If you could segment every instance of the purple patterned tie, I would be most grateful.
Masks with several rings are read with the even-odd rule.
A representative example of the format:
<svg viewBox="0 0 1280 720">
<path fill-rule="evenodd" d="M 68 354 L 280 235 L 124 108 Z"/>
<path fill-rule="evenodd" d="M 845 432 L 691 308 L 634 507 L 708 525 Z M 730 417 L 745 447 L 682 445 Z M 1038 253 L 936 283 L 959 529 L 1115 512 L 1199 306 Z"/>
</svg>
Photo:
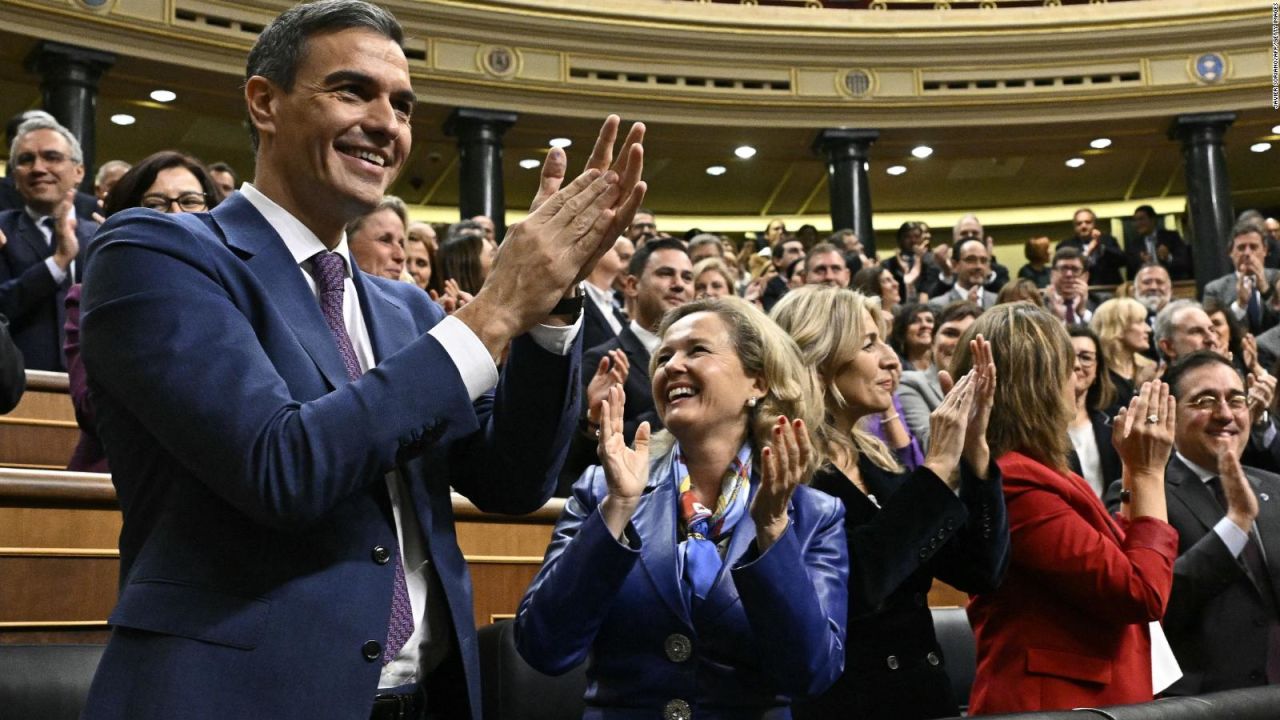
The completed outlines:
<svg viewBox="0 0 1280 720">
<path fill-rule="evenodd" d="M 344 322 L 343 305 L 345 270 L 343 258 L 335 252 L 322 252 L 312 257 L 312 267 L 323 315 L 337 346 L 349 379 L 354 381 L 360 377 L 362 372 Z M 399 552 L 392 557 L 395 569 L 390 619 L 382 659 L 384 665 L 392 661 L 412 635 L 415 627 L 403 565 Z"/>
</svg>

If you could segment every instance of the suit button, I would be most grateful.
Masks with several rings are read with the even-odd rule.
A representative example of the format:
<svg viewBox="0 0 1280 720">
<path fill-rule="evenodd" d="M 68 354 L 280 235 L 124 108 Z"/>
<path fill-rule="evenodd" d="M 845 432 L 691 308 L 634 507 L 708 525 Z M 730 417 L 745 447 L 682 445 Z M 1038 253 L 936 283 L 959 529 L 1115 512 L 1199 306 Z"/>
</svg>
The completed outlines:
<svg viewBox="0 0 1280 720">
<path fill-rule="evenodd" d="M 681 699 L 674 699 L 665 704 L 663 711 L 663 720 L 691 720 L 692 716 L 691 708 L 688 702 Z"/>
<path fill-rule="evenodd" d="M 929 555 L 929 550 L 926 546 L 926 548 L 922 548 L 919 552 L 919 557 L 922 561 L 928 559 Z"/>
<path fill-rule="evenodd" d="M 664 649 L 667 656 L 672 662 L 681 663 L 686 661 L 690 658 L 692 649 L 691 642 L 689 638 L 681 634 L 676 633 L 668 636 L 664 643 Z"/>
<path fill-rule="evenodd" d="M 891 655 L 886 658 L 886 663 L 887 667 L 891 670 L 896 670 L 901 666 L 898 659 L 895 655 Z"/>
<path fill-rule="evenodd" d="M 935 549 L 939 546 L 939 542 L 937 538 L 931 538 L 928 545 L 930 549 Z"/>
<path fill-rule="evenodd" d="M 927 654 L 926 659 L 929 665 L 937 667 L 941 662 L 940 658 L 936 652 L 931 651 Z"/>
<path fill-rule="evenodd" d="M 382 646 L 378 642 L 370 640 L 362 645 L 362 654 L 365 659 L 370 662 L 378 660 L 382 654 Z"/>
<path fill-rule="evenodd" d="M 377 544 L 372 550 L 372 555 L 373 561 L 379 565 L 384 565 L 389 561 L 391 554 L 389 550 L 385 547 Z"/>
<path fill-rule="evenodd" d="M 952 518 L 947 518 L 944 523 L 944 528 L 947 530 L 953 530 L 955 527 L 955 522 Z"/>
</svg>

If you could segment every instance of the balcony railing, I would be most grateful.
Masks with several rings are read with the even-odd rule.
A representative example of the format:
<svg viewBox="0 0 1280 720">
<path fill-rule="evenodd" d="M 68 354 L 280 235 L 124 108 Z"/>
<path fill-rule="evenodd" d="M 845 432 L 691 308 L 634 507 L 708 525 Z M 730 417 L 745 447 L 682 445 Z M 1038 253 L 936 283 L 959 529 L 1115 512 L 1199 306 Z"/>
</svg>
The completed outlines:
<svg viewBox="0 0 1280 720">
<path fill-rule="evenodd" d="M 743 5 L 748 6 L 799 7 L 818 9 L 897 10 L 997 9 L 1002 8 L 1055 7 L 1067 5 L 1107 4 L 1108 0 L 685 0 L 688 2 Z M 1113 0 L 1118 3 L 1130 0 Z"/>
</svg>

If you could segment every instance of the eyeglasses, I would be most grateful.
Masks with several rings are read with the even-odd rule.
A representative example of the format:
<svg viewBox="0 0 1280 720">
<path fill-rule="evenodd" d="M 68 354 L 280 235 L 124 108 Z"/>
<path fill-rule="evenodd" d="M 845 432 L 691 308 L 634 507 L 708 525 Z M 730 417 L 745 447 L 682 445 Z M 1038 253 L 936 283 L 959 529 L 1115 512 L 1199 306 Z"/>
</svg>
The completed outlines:
<svg viewBox="0 0 1280 720">
<path fill-rule="evenodd" d="M 1084 351 L 1086 352 L 1077 352 L 1075 356 L 1077 360 L 1081 365 L 1086 367 L 1095 365 L 1097 361 L 1096 353 Z"/>
<path fill-rule="evenodd" d="M 144 196 L 141 201 L 141 207 L 161 212 L 168 212 L 171 207 L 176 204 L 181 211 L 188 212 L 204 211 L 207 207 L 207 197 L 205 193 L 187 192 L 174 197 L 170 197 L 158 194 L 152 194 Z"/>
<path fill-rule="evenodd" d="M 1060 265 L 1052 270 L 1066 276 L 1075 276 L 1082 275 L 1084 272 L 1083 268 L 1077 266 L 1067 265 Z"/>
<path fill-rule="evenodd" d="M 1229 409 L 1233 412 L 1242 412 L 1248 409 L 1249 404 L 1248 397 L 1244 394 L 1236 394 L 1225 398 L 1221 398 L 1211 395 L 1203 395 L 1185 402 L 1185 407 L 1201 412 L 1211 412 L 1217 408 L 1220 402 L 1225 401 Z"/>
</svg>

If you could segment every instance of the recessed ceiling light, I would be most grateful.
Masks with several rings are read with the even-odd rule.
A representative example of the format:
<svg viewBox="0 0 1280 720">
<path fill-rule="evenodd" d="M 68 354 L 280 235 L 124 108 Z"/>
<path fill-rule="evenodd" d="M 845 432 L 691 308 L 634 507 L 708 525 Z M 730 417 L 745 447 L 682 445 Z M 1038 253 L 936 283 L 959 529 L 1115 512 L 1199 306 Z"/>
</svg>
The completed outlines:
<svg viewBox="0 0 1280 720">
<path fill-rule="evenodd" d="M 1076 157 L 1078 158 L 1069 158 L 1065 163 L 1067 167 L 1074 168 L 1079 168 L 1085 164 L 1085 159 Z"/>
<path fill-rule="evenodd" d="M 151 92 L 150 95 L 151 99 L 157 102 L 164 103 L 171 102 L 176 99 L 176 93 L 169 90 L 158 89 Z"/>
<path fill-rule="evenodd" d="M 1101 150 L 1111 146 L 1112 142 L 1109 138 L 1096 138 L 1090 142 L 1090 147 Z"/>
<path fill-rule="evenodd" d="M 921 159 L 927 158 L 932 155 L 934 151 L 933 148 L 925 145 L 921 145 L 911 149 L 911 154 L 915 157 Z"/>
<path fill-rule="evenodd" d="M 902 165 L 894 165 L 886 168 L 886 172 L 891 175 L 897 176 L 903 174 L 907 172 L 907 168 Z"/>
<path fill-rule="evenodd" d="M 758 150 L 751 146 L 743 145 L 738 147 L 734 150 L 734 154 L 741 159 L 749 159 L 755 156 Z"/>
<path fill-rule="evenodd" d="M 116 114 L 111 116 L 110 121 L 115 124 L 123 126 L 133 125 L 136 121 L 136 118 L 132 115 L 120 113 L 122 114 Z"/>
<path fill-rule="evenodd" d="M 1250 146 L 1251 151 L 1258 153 L 1265 152 L 1271 149 L 1272 145 L 1268 142 L 1260 142 L 1254 144 Z"/>
<path fill-rule="evenodd" d="M 519 166 L 524 169 L 533 169 L 538 167 L 541 165 L 541 161 L 535 159 L 529 158 L 531 159 L 523 159 L 519 161 Z"/>
<path fill-rule="evenodd" d="M 724 174 L 728 171 L 725 166 L 718 165 L 714 165 L 706 168 L 706 173 L 713 176 L 719 176 Z"/>
<path fill-rule="evenodd" d="M 1280 135 L 1280 125 L 1276 125 L 1271 128 L 1272 134 L 1275 134 Z"/>
<path fill-rule="evenodd" d="M 566 138 L 560 137 L 551 139 L 549 143 L 552 148 L 565 148 L 572 145 L 572 140 Z"/>
</svg>

